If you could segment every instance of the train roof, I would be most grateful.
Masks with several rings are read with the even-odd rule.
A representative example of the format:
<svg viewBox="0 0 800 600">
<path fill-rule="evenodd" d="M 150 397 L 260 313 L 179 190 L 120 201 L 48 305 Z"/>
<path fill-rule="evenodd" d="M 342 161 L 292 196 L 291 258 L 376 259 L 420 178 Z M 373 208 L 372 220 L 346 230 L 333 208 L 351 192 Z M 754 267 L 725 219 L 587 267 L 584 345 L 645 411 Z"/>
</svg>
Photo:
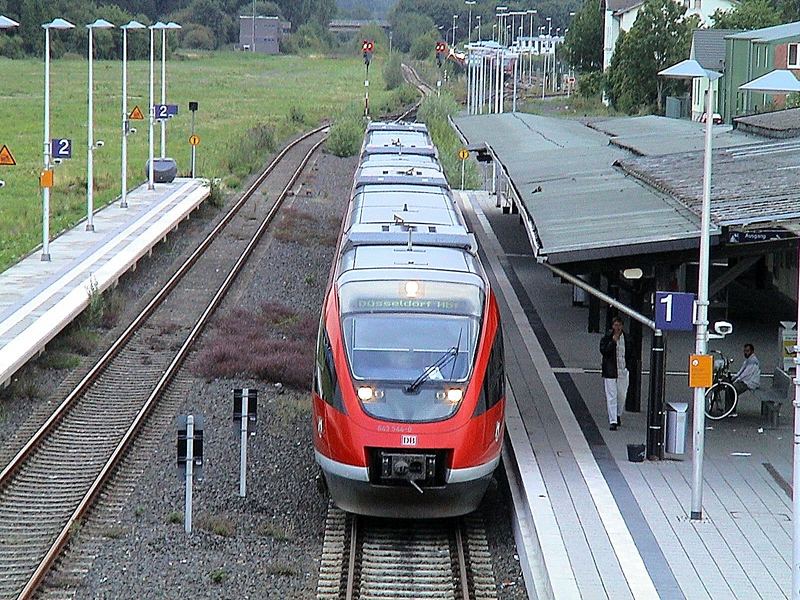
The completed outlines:
<svg viewBox="0 0 800 600">
<path fill-rule="evenodd" d="M 367 133 L 375 131 L 414 131 L 427 133 L 428 131 L 427 126 L 422 123 L 402 121 L 397 121 L 393 122 L 373 122 L 369 123 L 366 129 Z"/>
<path fill-rule="evenodd" d="M 362 156 L 378 153 L 383 154 L 422 154 L 436 156 L 436 149 L 428 133 L 424 131 L 373 131 L 367 133 L 362 150 Z"/>
<path fill-rule="evenodd" d="M 441 188 L 417 186 L 409 186 L 373 185 L 359 190 L 354 196 L 351 204 L 349 224 L 351 229 L 354 225 L 390 225 L 395 224 L 457 226 L 466 231 L 463 217 L 450 193 Z"/>
<path fill-rule="evenodd" d="M 354 181 L 354 189 L 373 184 L 395 185 L 399 187 L 407 185 L 428 186 L 439 187 L 447 189 L 449 185 L 442 171 L 435 167 L 405 166 L 362 166 L 357 172 Z"/>
<path fill-rule="evenodd" d="M 396 167 L 400 168 L 421 167 L 435 168 L 441 171 L 442 167 L 434 155 L 407 154 L 402 154 L 392 153 L 390 154 L 370 154 L 364 157 L 360 163 L 360 167 L 370 167 L 375 166 Z"/>
</svg>

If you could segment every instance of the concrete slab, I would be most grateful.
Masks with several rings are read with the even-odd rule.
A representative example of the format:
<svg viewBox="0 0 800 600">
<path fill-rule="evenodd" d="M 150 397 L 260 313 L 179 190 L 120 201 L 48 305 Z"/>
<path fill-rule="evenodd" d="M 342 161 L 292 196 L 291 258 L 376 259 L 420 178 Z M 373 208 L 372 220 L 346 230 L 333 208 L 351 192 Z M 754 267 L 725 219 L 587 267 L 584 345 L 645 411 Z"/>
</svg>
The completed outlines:
<svg viewBox="0 0 800 600">
<path fill-rule="evenodd" d="M 148 191 L 145 184 L 128 194 L 128 209 L 122 209 L 114 202 L 94 214 L 95 232 L 87 232 L 82 222 L 50 242 L 50 262 L 42 261 L 38 250 L 0 274 L 0 385 L 6 384 L 17 370 L 41 351 L 48 342 L 85 309 L 93 293 L 101 293 L 114 284 L 148 252 L 209 196 L 210 188 L 205 180 L 180 178 L 169 184 L 157 184 L 154 191 Z"/>
</svg>

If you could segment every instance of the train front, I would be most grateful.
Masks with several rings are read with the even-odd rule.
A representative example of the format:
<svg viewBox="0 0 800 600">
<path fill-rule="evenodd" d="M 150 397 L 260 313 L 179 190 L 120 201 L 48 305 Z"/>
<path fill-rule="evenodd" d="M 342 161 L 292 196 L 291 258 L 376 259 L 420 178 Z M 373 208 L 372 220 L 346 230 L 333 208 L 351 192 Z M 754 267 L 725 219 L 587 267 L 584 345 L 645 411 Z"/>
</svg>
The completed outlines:
<svg viewBox="0 0 800 600">
<path fill-rule="evenodd" d="M 320 332 L 314 395 L 315 453 L 334 503 L 345 510 L 359 514 L 405 518 L 434 518 L 462 515 L 477 509 L 499 461 L 504 429 L 504 383 L 502 342 L 497 304 L 474 257 L 462 249 L 414 247 L 414 264 L 439 264 L 437 269 L 415 267 L 345 270 L 328 292 Z M 380 262 L 380 255 L 407 252 L 397 248 L 380 249 L 369 247 L 370 262 Z"/>
</svg>

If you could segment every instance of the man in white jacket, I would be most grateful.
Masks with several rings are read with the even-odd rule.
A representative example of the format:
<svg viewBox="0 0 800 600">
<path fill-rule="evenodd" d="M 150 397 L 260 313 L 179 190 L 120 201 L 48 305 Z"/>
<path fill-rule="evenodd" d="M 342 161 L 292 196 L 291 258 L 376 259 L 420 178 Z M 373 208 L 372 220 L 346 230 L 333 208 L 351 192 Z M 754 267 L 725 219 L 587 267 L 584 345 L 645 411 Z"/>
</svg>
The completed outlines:
<svg viewBox="0 0 800 600">
<path fill-rule="evenodd" d="M 760 385 L 761 370 L 759 361 L 754 352 L 754 346 L 750 342 L 743 345 L 743 352 L 745 359 L 740 368 L 733 378 L 732 383 L 738 394 L 741 394 L 746 391 L 757 389 Z"/>
</svg>

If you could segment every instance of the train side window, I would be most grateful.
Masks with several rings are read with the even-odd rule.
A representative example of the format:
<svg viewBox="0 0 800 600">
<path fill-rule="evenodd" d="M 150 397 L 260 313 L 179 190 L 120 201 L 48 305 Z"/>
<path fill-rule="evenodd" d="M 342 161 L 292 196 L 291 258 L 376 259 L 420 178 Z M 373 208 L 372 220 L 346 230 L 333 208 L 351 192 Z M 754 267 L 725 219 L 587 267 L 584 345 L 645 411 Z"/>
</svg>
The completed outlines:
<svg viewBox="0 0 800 600">
<path fill-rule="evenodd" d="M 502 332 L 498 329 L 487 366 L 487 371 L 485 375 L 478 403 L 474 415 L 477 416 L 485 412 L 497 404 L 505 395 L 504 354 Z"/>
<path fill-rule="evenodd" d="M 318 346 L 316 375 L 317 379 L 317 389 L 318 393 L 323 400 L 341 412 L 345 412 L 341 391 L 338 381 L 331 344 L 328 335 L 323 326 L 320 337 L 321 342 Z"/>
</svg>

